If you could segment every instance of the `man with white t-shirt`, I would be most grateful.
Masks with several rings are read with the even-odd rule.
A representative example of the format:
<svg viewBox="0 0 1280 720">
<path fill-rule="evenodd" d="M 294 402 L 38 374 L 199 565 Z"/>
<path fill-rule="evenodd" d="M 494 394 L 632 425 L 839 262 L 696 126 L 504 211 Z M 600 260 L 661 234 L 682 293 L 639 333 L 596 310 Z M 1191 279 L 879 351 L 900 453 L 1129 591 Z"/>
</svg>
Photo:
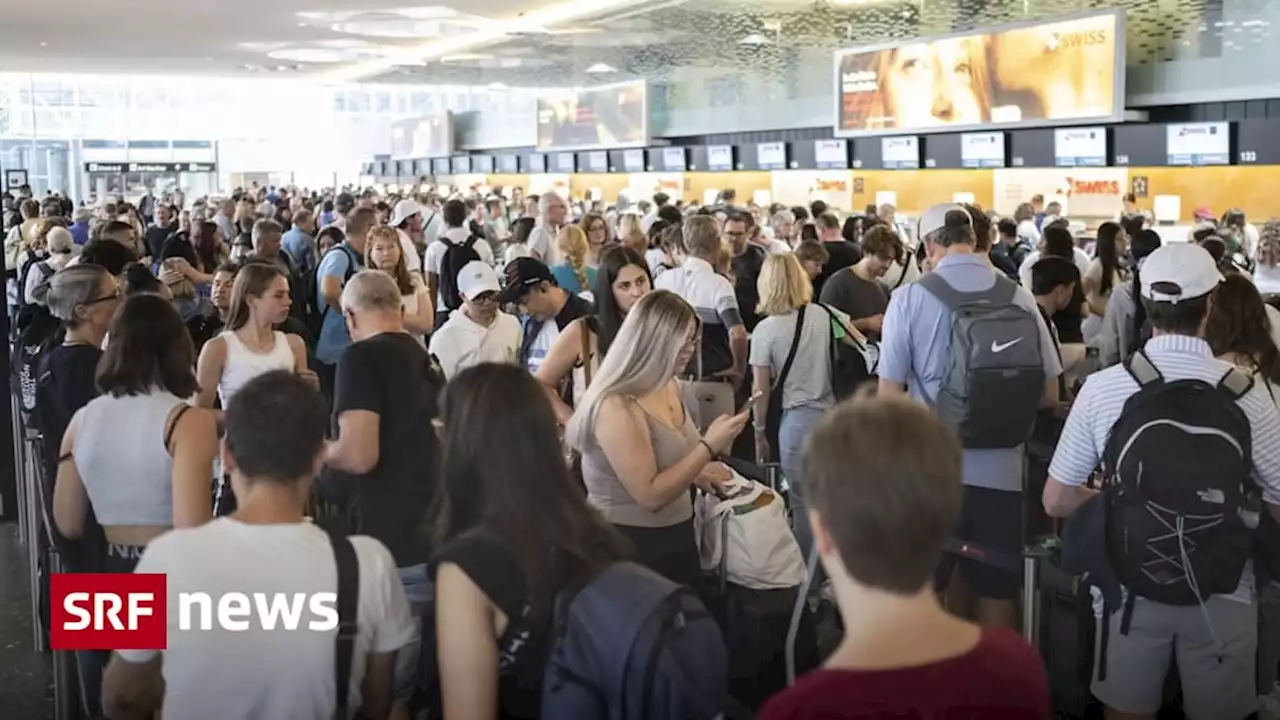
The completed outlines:
<svg viewBox="0 0 1280 720">
<path fill-rule="evenodd" d="M 496 273 L 489 263 L 473 260 L 461 269 L 456 282 L 463 305 L 451 314 L 446 322 L 433 333 L 429 347 L 430 354 L 436 358 L 447 379 L 469 367 L 488 362 L 517 364 L 522 340 L 522 331 L 519 321 L 513 316 L 501 311 L 499 304 L 501 288 Z"/>
<path fill-rule="evenodd" d="M 465 202 L 455 198 L 445 202 L 440 213 L 446 228 L 437 241 L 428 246 L 425 257 L 426 282 L 430 293 L 435 299 L 435 306 L 437 310 L 437 326 L 439 326 L 450 308 L 456 308 L 457 304 L 453 298 L 445 298 L 440 280 L 440 276 L 446 254 L 451 246 L 461 246 L 470 242 L 479 260 L 492 267 L 494 260 L 493 251 L 483 238 L 473 238 L 468 226 L 468 214 Z"/>
<path fill-rule="evenodd" d="M 120 651 L 112 657 L 103 680 L 103 705 L 109 717 L 152 717 L 163 708 L 164 716 L 192 720 L 242 718 L 301 720 L 333 717 L 338 704 L 337 630 L 313 631 L 306 626 L 317 618 L 304 609 L 297 629 L 266 629 L 255 611 L 235 616 L 249 623 L 248 631 L 224 630 L 217 611 L 210 629 L 180 629 L 180 593 L 208 593 L 216 609 L 223 594 L 305 596 L 338 591 L 334 539 L 301 515 L 314 478 L 322 466 L 328 418 L 324 400 L 298 376 L 278 370 L 258 377 L 242 387 L 225 410 L 226 429 L 221 458 L 238 500 L 237 512 L 198 527 L 173 530 L 150 541 L 135 572 L 165 574 L 167 585 L 167 648 L 161 651 L 141 650 Z M 347 717 L 387 717 L 391 709 L 396 654 L 414 638 L 414 625 L 391 553 L 379 541 L 363 536 L 349 537 L 358 567 L 357 631 L 346 684 Z"/>
</svg>

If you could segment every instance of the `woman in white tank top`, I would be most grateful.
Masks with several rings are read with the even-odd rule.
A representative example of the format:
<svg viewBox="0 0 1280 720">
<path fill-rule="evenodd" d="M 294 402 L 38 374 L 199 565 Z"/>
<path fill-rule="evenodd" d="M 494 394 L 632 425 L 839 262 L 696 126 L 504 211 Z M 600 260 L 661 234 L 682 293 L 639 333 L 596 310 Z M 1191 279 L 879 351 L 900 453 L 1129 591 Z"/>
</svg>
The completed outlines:
<svg viewBox="0 0 1280 720">
<path fill-rule="evenodd" d="M 380 270 L 390 275 L 396 282 L 401 294 L 405 328 L 416 339 L 425 346 L 425 337 L 434 329 L 435 311 L 430 293 L 426 287 L 415 281 L 408 271 L 396 228 L 383 227 L 375 230 L 370 234 L 366 249 L 365 266 L 369 269 Z"/>
<path fill-rule="evenodd" d="M 291 370 L 316 382 L 315 375 L 309 370 L 305 345 L 301 338 L 275 330 L 275 326 L 287 319 L 291 305 L 288 281 L 281 270 L 273 264 L 250 262 L 237 273 L 232 292 L 231 308 L 225 330 L 207 342 L 200 354 L 197 371 L 200 388 L 196 404 L 200 407 L 213 408 L 217 399 L 225 409 L 233 395 L 250 380 L 271 370 Z M 220 421 L 222 411 L 216 411 Z"/>
</svg>

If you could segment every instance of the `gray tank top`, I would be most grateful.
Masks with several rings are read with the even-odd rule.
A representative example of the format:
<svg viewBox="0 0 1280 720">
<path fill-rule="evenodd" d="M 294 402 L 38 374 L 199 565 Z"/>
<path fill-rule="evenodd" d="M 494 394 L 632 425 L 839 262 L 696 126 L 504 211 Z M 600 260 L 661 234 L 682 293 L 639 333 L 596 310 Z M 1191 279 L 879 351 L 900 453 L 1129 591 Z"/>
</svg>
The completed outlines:
<svg viewBox="0 0 1280 720">
<path fill-rule="evenodd" d="M 99 523 L 105 526 L 153 525 L 168 526 L 173 522 L 172 497 L 172 459 L 164 444 L 167 421 L 174 408 L 186 402 L 172 394 L 157 390 L 149 394 L 123 397 L 100 396 L 85 406 L 73 452 L 75 464 Z"/>
<path fill-rule="evenodd" d="M 602 450 L 593 443 L 588 443 L 582 454 L 581 462 L 583 478 L 588 491 L 588 501 L 612 524 L 639 527 L 667 527 L 687 521 L 692 517 L 692 503 L 688 493 L 681 493 L 673 502 L 656 512 L 652 512 L 637 503 L 619 479 Z M 700 436 L 686 408 L 684 426 L 677 430 L 662 423 L 643 410 L 634 400 L 630 400 L 633 411 L 648 424 L 657 469 L 660 473 L 678 463 L 699 443 Z"/>
</svg>

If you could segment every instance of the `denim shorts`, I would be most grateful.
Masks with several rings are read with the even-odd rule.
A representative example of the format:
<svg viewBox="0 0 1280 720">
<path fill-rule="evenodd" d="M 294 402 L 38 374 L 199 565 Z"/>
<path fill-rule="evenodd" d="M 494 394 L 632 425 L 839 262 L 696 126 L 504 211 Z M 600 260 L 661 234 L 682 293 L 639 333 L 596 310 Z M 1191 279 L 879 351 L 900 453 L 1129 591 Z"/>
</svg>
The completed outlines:
<svg viewBox="0 0 1280 720">
<path fill-rule="evenodd" d="M 421 650 L 420 645 L 421 641 L 423 614 L 428 603 L 434 598 L 434 586 L 429 577 L 426 564 L 398 568 L 398 570 L 415 627 L 413 639 L 398 651 L 396 659 L 394 694 L 395 701 L 400 704 L 407 704 L 412 697 L 418 673 Z"/>
</svg>

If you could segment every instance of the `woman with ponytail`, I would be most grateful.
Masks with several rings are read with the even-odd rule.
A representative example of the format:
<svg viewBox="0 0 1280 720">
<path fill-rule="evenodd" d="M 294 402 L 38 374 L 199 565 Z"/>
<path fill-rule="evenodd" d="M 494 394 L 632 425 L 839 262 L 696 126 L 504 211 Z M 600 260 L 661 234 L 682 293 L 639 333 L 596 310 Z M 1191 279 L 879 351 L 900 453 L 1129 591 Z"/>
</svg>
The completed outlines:
<svg viewBox="0 0 1280 720">
<path fill-rule="evenodd" d="M 550 268 L 553 276 L 561 288 L 572 294 L 581 295 L 589 291 L 595 282 L 596 270 L 587 263 L 589 248 L 587 236 L 580 225 L 568 225 L 561 229 L 557 237 L 557 244 L 559 251 L 565 262 Z"/>
<path fill-rule="evenodd" d="M 1103 320 L 1103 326 L 1097 341 L 1100 351 L 1100 359 L 1103 366 L 1110 366 L 1124 361 L 1146 341 L 1146 311 L 1140 300 L 1140 274 L 1143 260 L 1161 246 L 1161 237 L 1152 229 L 1145 229 L 1130 238 L 1132 277 L 1132 283 L 1115 287 L 1108 300 Z"/>
</svg>

